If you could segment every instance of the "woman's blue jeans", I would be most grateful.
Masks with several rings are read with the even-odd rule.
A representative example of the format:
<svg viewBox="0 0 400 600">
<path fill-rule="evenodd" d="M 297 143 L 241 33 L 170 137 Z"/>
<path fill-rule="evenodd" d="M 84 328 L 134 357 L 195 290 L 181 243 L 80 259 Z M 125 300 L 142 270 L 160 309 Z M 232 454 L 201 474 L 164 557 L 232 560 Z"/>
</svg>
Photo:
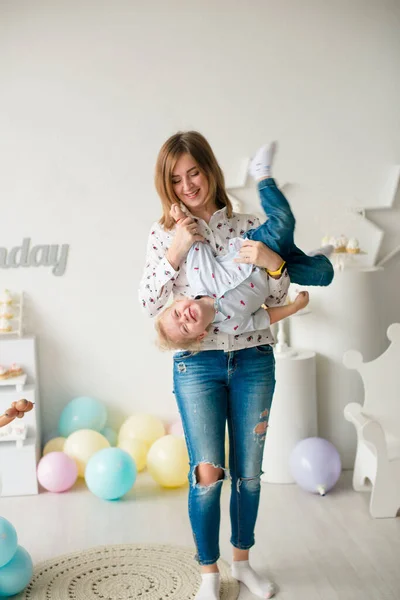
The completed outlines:
<svg viewBox="0 0 400 600">
<path fill-rule="evenodd" d="M 334 269 L 328 258 L 324 255 L 308 256 L 294 244 L 294 237 L 295 219 L 287 200 L 277 186 L 273 178 L 268 178 L 259 182 L 258 187 L 262 208 L 269 219 L 257 228 L 251 230 L 245 234 L 246 238 L 262 242 L 279 254 L 286 263 L 291 282 L 307 286 L 326 286 L 331 283 L 334 275 Z"/>
<path fill-rule="evenodd" d="M 197 466 L 206 463 L 225 470 L 225 479 L 228 475 L 225 463 L 225 432 L 228 425 L 230 447 L 229 452 L 229 466 L 231 481 L 230 513 L 232 534 L 231 543 L 238 549 L 248 549 L 254 545 L 254 531 L 259 503 L 261 466 L 269 414 L 275 385 L 275 362 L 272 348 L 270 344 L 226 353 L 222 350 L 195 352 L 185 351 L 174 354 L 174 391 L 181 416 L 190 460 L 189 481 L 189 515 L 197 551 L 197 559 L 201 565 L 215 564 L 219 557 L 220 500 L 222 480 L 208 486 L 198 484 Z"/>
</svg>

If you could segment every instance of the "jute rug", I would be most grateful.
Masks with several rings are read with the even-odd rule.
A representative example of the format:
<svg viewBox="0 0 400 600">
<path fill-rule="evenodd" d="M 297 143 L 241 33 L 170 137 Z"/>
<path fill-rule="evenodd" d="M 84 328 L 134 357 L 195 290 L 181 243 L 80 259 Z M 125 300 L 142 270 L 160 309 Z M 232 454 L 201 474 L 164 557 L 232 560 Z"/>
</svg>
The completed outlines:
<svg viewBox="0 0 400 600">
<path fill-rule="evenodd" d="M 22 593 L 14 597 L 20 600 L 177 600 L 188 600 L 194 597 L 200 584 L 199 568 L 194 559 L 194 549 L 163 545 L 109 545 L 61 556 L 37 565 L 32 579 L 28 587 Z M 228 565 L 223 561 L 219 561 L 222 583 L 221 600 L 236 600 L 239 593 L 239 584 L 231 578 Z"/>
</svg>

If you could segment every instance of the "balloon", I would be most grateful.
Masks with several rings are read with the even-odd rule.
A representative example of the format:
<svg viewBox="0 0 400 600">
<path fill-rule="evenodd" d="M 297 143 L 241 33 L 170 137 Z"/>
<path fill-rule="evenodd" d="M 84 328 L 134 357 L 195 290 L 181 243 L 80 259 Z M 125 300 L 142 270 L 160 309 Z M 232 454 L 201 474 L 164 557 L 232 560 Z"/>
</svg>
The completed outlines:
<svg viewBox="0 0 400 600">
<path fill-rule="evenodd" d="M 43 449 L 43 456 L 51 452 L 62 452 L 65 444 L 66 438 L 62 437 L 55 437 L 47 442 Z"/>
<path fill-rule="evenodd" d="M 131 489 L 136 479 L 137 470 L 134 461 L 128 453 L 118 448 L 106 448 L 93 455 L 88 462 L 85 473 L 85 480 L 90 491 L 97 496 L 106 500 L 115 500 L 120 498 Z"/>
<path fill-rule="evenodd" d="M 167 488 L 173 488 L 183 486 L 187 481 L 189 466 L 189 460 L 185 440 L 179 437 L 168 435 L 156 441 L 152 446 L 147 456 L 147 466 L 151 475 L 158 484 Z"/>
<path fill-rule="evenodd" d="M 10 561 L 0 569 L 0 597 L 8 598 L 21 592 L 29 583 L 33 573 L 33 565 L 32 560 L 29 554 L 22 546 L 18 546 L 15 553 Z"/>
<path fill-rule="evenodd" d="M 67 437 L 74 432 L 83 429 L 91 429 L 99 432 L 105 427 L 107 419 L 107 411 L 105 407 L 101 402 L 94 398 L 83 396 L 76 398 L 69 402 L 62 412 L 59 422 L 59 432 L 62 437 Z"/>
<path fill-rule="evenodd" d="M 117 434 L 113 428 L 107 426 L 100 432 L 109 442 L 111 447 L 112 446 L 116 446 L 117 442 Z"/>
<path fill-rule="evenodd" d="M 69 456 L 75 460 L 78 468 L 78 477 L 85 477 L 85 469 L 88 461 L 95 453 L 111 446 L 106 438 L 96 431 L 83 429 L 72 433 L 67 439 L 64 446 L 64 452 Z"/>
<path fill-rule="evenodd" d="M 180 419 L 172 423 L 168 428 L 168 434 L 178 436 L 183 436 L 184 432 L 181 420 Z"/>
<path fill-rule="evenodd" d="M 140 440 L 135 439 L 131 439 L 125 438 L 118 443 L 118 448 L 119 448 L 127 452 L 133 459 L 137 467 L 137 471 L 140 472 L 146 467 L 146 460 L 148 451 L 148 447 L 146 443 Z"/>
<path fill-rule="evenodd" d="M 138 439 L 144 441 L 148 446 L 148 448 L 158 439 L 165 435 L 165 428 L 161 420 L 151 415 L 139 414 L 130 417 L 124 422 L 120 429 L 118 441 L 128 438 L 129 439 Z"/>
<path fill-rule="evenodd" d="M 18 544 L 18 540 L 16 531 L 14 527 L 8 520 L 3 517 L 0 517 L 0 567 L 2 567 L 11 560 L 17 549 Z"/>
<path fill-rule="evenodd" d="M 42 487 L 49 491 L 58 493 L 63 492 L 71 488 L 74 484 L 78 476 L 78 469 L 75 460 L 63 452 L 50 452 L 40 460 L 37 469 L 37 474 L 38 480 Z"/>
<path fill-rule="evenodd" d="M 290 457 L 290 469 L 293 477 L 298 484 L 307 491 L 323 495 L 333 487 L 339 478 L 341 471 L 341 462 L 339 454 L 334 445 L 324 439 L 316 437 L 312 437 L 300 441 L 293 450 Z"/>
<path fill-rule="evenodd" d="M 51 440 L 58 437 L 58 428 L 56 428 L 47 433 L 44 433 L 43 437 L 42 435 L 42 439 L 43 447 Z"/>
</svg>

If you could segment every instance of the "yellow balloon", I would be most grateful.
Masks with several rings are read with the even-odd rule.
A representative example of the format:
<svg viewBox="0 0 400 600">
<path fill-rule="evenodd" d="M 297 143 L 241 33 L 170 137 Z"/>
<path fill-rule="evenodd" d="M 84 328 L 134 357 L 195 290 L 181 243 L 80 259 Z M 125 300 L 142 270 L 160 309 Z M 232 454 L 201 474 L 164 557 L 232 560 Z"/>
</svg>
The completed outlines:
<svg viewBox="0 0 400 600">
<path fill-rule="evenodd" d="M 151 475 L 156 482 L 163 487 L 170 488 L 182 487 L 187 481 L 189 469 L 189 459 L 185 441 L 182 437 L 178 437 L 171 435 L 167 435 L 156 441 L 152 446 L 147 456 L 147 466 Z"/>
<path fill-rule="evenodd" d="M 51 452 L 58 452 L 63 451 L 66 439 L 67 438 L 61 437 L 56 437 L 47 442 L 43 450 L 43 456 Z"/>
<path fill-rule="evenodd" d="M 82 429 L 74 432 L 66 439 L 63 452 L 75 460 L 78 468 L 78 477 L 84 477 L 86 465 L 90 458 L 97 452 L 102 449 L 110 447 L 110 444 L 106 438 L 95 430 Z"/>
<path fill-rule="evenodd" d="M 164 425 L 160 419 L 151 415 L 137 414 L 138 415 L 133 415 L 126 420 L 122 425 L 119 432 L 118 442 L 127 439 L 137 439 L 145 442 L 149 449 L 154 442 L 165 435 L 166 431 Z"/>
<path fill-rule="evenodd" d="M 132 439 L 126 438 L 119 441 L 118 448 L 119 448 L 128 452 L 135 462 L 138 472 L 142 471 L 146 465 L 146 461 L 148 450 L 148 445 L 143 441 L 136 439 Z"/>
</svg>

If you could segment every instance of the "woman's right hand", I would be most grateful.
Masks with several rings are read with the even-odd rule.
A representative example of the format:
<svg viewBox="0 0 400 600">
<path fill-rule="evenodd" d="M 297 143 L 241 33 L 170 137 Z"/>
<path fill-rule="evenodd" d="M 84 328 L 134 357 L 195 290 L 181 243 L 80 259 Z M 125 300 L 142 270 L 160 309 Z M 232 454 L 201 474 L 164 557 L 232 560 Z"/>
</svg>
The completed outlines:
<svg viewBox="0 0 400 600">
<path fill-rule="evenodd" d="M 198 241 L 205 242 L 204 237 L 198 234 L 198 224 L 191 217 L 187 217 L 179 221 L 176 225 L 176 233 L 171 245 L 166 254 L 166 258 L 174 269 L 178 270 L 180 265 L 186 257 L 189 250 L 193 244 Z"/>
<path fill-rule="evenodd" d="M 245 239 L 234 262 L 241 263 L 253 264 L 259 267 L 265 268 L 271 271 L 275 271 L 279 269 L 283 261 L 280 255 L 279 255 L 261 242 L 248 239 Z"/>
</svg>

